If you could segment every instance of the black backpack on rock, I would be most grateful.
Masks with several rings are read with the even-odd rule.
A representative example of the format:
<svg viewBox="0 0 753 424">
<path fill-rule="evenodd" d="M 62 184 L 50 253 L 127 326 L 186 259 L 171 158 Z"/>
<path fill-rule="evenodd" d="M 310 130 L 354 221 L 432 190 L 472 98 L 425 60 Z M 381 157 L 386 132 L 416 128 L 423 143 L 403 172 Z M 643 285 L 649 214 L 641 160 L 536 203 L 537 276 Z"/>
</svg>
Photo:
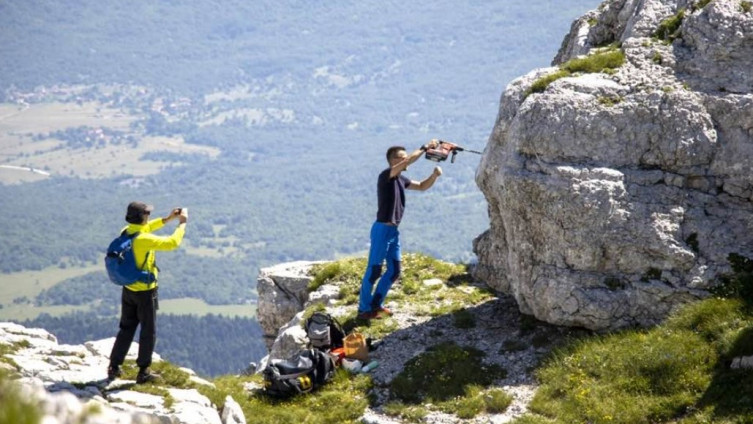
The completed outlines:
<svg viewBox="0 0 753 424">
<path fill-rule="evenodd" d="M 337 348 L 343 346 L 343 341 L 345 334 L 342 327 L 338 321 L 329 314 L 322 312 L 316 312 L 305 322 L 305 330 L 313 348 L 325 350 Z"/>
<path fill-rule="evenodd" d="M 327 353 L 314 348 L 303 350 L 286 360 L 276 360 L 269 364 L 263 371 L 265 393 L 278 398 L 286 398 L 303 393 L 307 393 L 331 380 L 335 372 L 335 364 L 333 358 Z"/>
</svg>

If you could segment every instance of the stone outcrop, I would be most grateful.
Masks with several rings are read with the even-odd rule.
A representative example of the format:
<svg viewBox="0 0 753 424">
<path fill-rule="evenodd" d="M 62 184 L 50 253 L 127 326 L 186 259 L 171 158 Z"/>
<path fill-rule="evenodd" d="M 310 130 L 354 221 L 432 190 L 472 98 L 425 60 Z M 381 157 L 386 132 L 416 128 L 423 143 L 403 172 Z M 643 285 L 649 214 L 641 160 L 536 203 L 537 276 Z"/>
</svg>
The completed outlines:
<svg viewBox="0 0 753 424">
<path fill-rule="evenodd" d="M 307 288 L 313 277 L 308 275 L 312 265 L 318 262 L 299 261 L 279 264 L 271 267 L 261 269 L 257 280 L 258 304 L 257 315 L 264 334 L 265 342 L 269 350 L 277 335 L 279 329 L 284 326 L 300 311 L 308 300 L 308 292 Z"/>
<path fill-rule="evenodd" d="M 706 296 L 720 274 L 731 272 L 728 257 L 731 253 L 753 257 L 753 98 L 753 12 L 745 11 L 738 0 L 714 0 L 707 4 L 683 0 L 609 0 L 574 23 L 550 69 L 538 69 L 509 83 L 502 97 L 498 117 L 475 178 L 489 204 L 490 229 L 476 239 L 474 249 L 480 259 L 475 274 L 494 288 L 514 296 L 522 312 L 548 322 L 603 330 L 658 323 L 676 305 Z M 558 66 L 579 55 L 590 55 L 612 42 L 626 55 L 624 64 L 611 73 L 576 73 L 553 81 L 543 92 L 531 92 L 532 83 L 559 70 Z M 681 23 L 668 42 L 657 39 L 654 34 L 670 17 Z"/>
<path fill-rule="evenodd" d="M 83 345 L 59 345 L 56 337 L 45 330 L 28 328 L 13 323 L 1 322 L 0 327 L 0 345 L 15 346 L 14 352 L 0 358 L 0 372 L 14 376 L 13 384 L 23 398 L 42 412 L 44 423 L 140 423 L 203 424 L 207 423 L 226 424 L 245 424 L 245 418 L 239 405 L 228 396 L 222 412 L 195 389 L 182 389 L 170 387 L 159 388 L 169 395 L 171 401 L 167 403 L 165 397 L 132 390 L 136 381 L 124 380 L 106 381 L 109 356 L 114 338 L 88 342 Z M 212 385 L 197 376 L 192 370 L 182 368 L 196 385 Z M 126 359 L 135 359 L 138 352 L 138 344 L 133 342 Z M 158 354 L 154 354 L 153 362 L 162 361 Z"/>
<path fill-rule="evenodd" d="M 269 360 L 288 358 L 307 346 L 309 342 L 307 335 L 301 324 L 303 320 L 303 311 L 308 307 L 314 304 L 320 304 L 330 307 L 339 295 L 339 286 L 332 284 L 325 284 L 310 293 L 308 287 L 313 278 L 310 274 L 312 266 L 321 262 L 312 262 L 299 261 L 280 264 L 260 270 L 257 282 L 257 289 L 259 293 L 258 312 L 258 319 L 262 326 L 269 353 L 261 362 L 255 372 L 262 372 Z"/>
</svg>

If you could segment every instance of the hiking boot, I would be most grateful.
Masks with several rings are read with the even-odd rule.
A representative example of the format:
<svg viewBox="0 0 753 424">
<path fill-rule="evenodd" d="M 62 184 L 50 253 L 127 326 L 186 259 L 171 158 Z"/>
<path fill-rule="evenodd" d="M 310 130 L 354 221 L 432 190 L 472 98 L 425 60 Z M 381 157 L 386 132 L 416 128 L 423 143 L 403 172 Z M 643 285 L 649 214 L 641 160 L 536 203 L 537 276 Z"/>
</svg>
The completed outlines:
<svg viewBox="0 0 753 424">
<path fill-rule="evenodd" d="M 107 377 L 109 381 L 112 381 L 118 378 L 122 375 L 122 372 L 119 367 L 115 366 L 109 366 L 107 372 Z"/>
<path fill-rule="evenodd" d="M 392 313 L 388 308 L 384 307 L 378 307 L 375 311 L 376 314 L 382 316 L 382 315 L 387 316 L 392 316 Z"/>
<path fill-rule="evenodd" d="M 151 372 L 148 367 L 147 369 L 140 370 L 136 378 L 136 384 L 143 384 L 156 381 L 160 379 L 159 375 Z"/>
<path fill-rule="evenodd" d="M 374 311 L 369 311 L 367 312 L 359 312 L 357 316 L 357 319 L 362 320 L 370 320 L 378 317 L 378 314 Z"/>
</svg>

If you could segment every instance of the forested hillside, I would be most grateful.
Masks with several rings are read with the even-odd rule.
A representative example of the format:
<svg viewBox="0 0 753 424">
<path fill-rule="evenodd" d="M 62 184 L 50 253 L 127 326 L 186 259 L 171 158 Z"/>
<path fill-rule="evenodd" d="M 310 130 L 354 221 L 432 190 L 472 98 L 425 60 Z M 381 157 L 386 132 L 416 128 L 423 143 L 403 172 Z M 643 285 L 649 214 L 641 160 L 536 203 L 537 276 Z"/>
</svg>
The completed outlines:
<svg viewBox="0 0 753 424">
<path fill-rule="evenodd" d="M 230 373 L 239 373 L 247 368 L 250 362 L 258 362 L 266 353 L 266 348 L 261 341 L 262 331 L 255 319 L 231 318 L 212 315 L 201 317 L 158 314 L 158 341 L 155 349 L 157 353 L 175 363 L 192 369 L 203 376 L 213 376 Z M 60 344 L 77 344 L 116 336 L 118 329 L 118 319 L 113 316 L 103 319 L 94 313 L 74 313 L 62 318 L 42 315 L 36 319 L 22 322 L 26 327 L 40 327 L 54 332 Z M 135 338 L 138 341 L 138 332 Z"/>
<path fill-rule="evenodd" d="M 155 204 L 155 214 L 165 214 L 176 205 L 190 208 L 185 244 L 179 253 L 159 253 L 162 299 L 197 298 L 214 305 L 254 303 L 256 275 L 260 267 L 297 259 L 317 260 L 364 254 L 368 246 L 368 232 L 376 210 L 375 177 L 385 166 L 384 151 L 396 143 L 414 149 L 432 138 L 442 138 L 482 151 L 497 112 L 499 94 L 510 79 L 535 67 L 548 65 L 572 19 L 598 4 L 596 0 L 479 1 L 460 5 L 450 0 L 406 2 L 223 2 L 75 1 L 0 2 L 0 205 L 0 220 L 6 223 L 0 239 L 0 319 L 43 313 L 64 314 L 66 306 L 111 317 L 117 312 L 117 291 L 92 267 L 101 265 L 103 250 L 122 227 L 126 203 L 137 198 Z M 408 193 L 406 216 L 401 224 L 403 249 L 454 261 L 472 262 L 471 241 L 488 226 L 486 204 L 473 179 L 479 156 L 461 152 L 455 164 L 443 163 L 444 175 L 428 193 Z M 72 277 L 31 282 L 22 289 L 17 286 L 30 269 L 49 274 L 82 269 Z M 426 178 L 435 164 L 422 159 L 405 173 L 414 180 Z"/>
</svg>

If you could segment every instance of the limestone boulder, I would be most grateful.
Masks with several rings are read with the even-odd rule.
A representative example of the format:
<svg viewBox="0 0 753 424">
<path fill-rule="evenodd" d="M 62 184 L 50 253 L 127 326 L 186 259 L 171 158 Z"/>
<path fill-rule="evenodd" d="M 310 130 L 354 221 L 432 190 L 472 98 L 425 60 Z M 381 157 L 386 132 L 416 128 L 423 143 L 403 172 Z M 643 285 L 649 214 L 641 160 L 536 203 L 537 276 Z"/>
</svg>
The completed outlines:
<svg viewBox="0 0 753 424">
<path fill-rule="evenodd" d="M 310 268 L 318 262 L 301 261 L 279 264 L 271 267 L 261 269 L 257 281 L 258 301 L 257 316 L 264 333 L 266 345 L 269 349 L 277 336 L 278 329 L 290 321 L 301 310 L 309 299 L 308 286 L 313 279 L 309 274 Z"/>
<path fill-rule="evenodd" d="M 475 178 L 489 204 L 490 228 L 473 242 L 479 260 L 475 275 L 497 290 L 514 295 L 522 312 L 552 323 L 602 330 L 657 323 L 677 305 L 705 297 L 720 275 L 730 272 L 728 256 L 733 253 L 753 258 L 753 82 L 753 51 L 753 13 L 744 13 L 736 0 L 716 0 L 701 8 L 683 0 L 609 0 L 574 23 L 551 67 L 538 69 L 509 83 L 502 97 L 498 116 Z M 558 66 L 574 58 L 596 53 L 608 43 L 618 43 L 626 62 L 613 72 L 577 73 L 555 80 L 542 92 L 531 92 L 532 83 L 558 70 Z M 666 19 L 682 17 L 673 42 L 666 43 L 652 36 Z"/>
</svg>

